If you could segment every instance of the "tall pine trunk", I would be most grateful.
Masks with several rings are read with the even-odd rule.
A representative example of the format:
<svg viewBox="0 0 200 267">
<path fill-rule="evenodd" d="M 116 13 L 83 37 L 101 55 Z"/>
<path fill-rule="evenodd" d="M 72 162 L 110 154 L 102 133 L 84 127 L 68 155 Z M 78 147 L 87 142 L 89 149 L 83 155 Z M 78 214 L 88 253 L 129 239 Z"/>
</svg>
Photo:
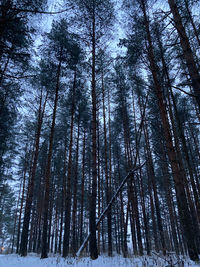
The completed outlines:
<svg viewBox="0 0 200 267">
<path fill-rule="evenodd" d="M 93 13 L 92 34 L 92 85 L 91 83 L 92 89 L 92 183 L 90 197 L 90 206 L 89 217 L 90 239 L 90 246 L 89 244 L 90 252 L 90 257 L 94 260 L 98 258 L 97 240 L 96 237 L 96 209 L 97 187 L 97 154 L 96 156 L 97 148 L 97 134 L 96 130 L 97 126 L 96 117 L 97 110 L 96 101 L 96 30 L 95 9 L 95 4 L 93 4 Z"/>
<path fill-rule="evenodd" d="M 35 148 L 33 162 L 31 173 L 31 176 L 29 181 L 27 194 L 25 207 L 23 225 L 21 237 L 20 248 L 20 255 L 22 256 L 26 256 L 27 254 L 28 235 L 30 220 L 31 211 L 33 198 L 33 194 L 35 182 L 35 178 L 37 165 L 38 157 L 39 153 L 40 137 L 42 125 L 46 104 L 47 99 L 47 95 L 42 109 L 42 97 L 43 93 L 41 89 L 40 103 L 39 106 L 38 117 L 38 121 L 36 134 L 35 141 Z"/>
<path fill-rule="evenodd" d="M 76 153 L 76 162 L 74 178 L 73 202 L 72 219 L 72 249 L 73 257 L 74 255 L 75 257 L 78 246 L 77 237 L 77 195 L 78 177 L 78 169 L 79 151 L 79 144 L 80 126 L 80 113 L 78 116 L 78 131 L 77 136 Z"/>
<path fill-rule="evenodd" d="M 195 235 L 194 230 L 192 227 L 192 222 L 186 196 L 184 184 L 184 180 L 179 167 L 179 163 L 177 157 L 173 144 L 172 136 L 171 135 L 169 123 L 163 97 L 162 89 L 157 75 L 158 67 L 156 63 L 154 55 L 149 23 L 146 12 L 146 5 L 144 0 L 141 0 L 142 7 L 142 11 L 144 16 L 144 22 L 146 30 L 147 35 L 148 49 L 148 54 L 150 65 L 150 69 L 152 73 L 156 93 L 162 122 L 165 140 L 166 140 L 167 151 L 172 170 L 176 192 L 179 211 L 181 221 L 183 228 L 185 238 L 187 243 L 189 255 L 192 260 L 198 260 L 198 255 L 195 243 Z"/>
<path fill-rule="evenodd" d="M 49 207 L 50 188 L 51 184 L 51 166 L 53 147 L 54 133 L 56 117 L 57 105 L 58 101 L 59 87 L 60 76 L 61 68 L 61 56 L 58 65 L 56 81 L 55 95 L 53 111 L 53 115 L 52 119 L 50 136 L 49 141 L 49 145 L 47 163 L 45 175 L 45 191 L 43 209 L 43 225 L 42 240 L 42 244 L 41 259 L 49 257 L 48 256 L 48 244 L 47 235 L 48 227 Z M 62 56 L 62 51 L 61 54 Z"/>
<path fill-rule="evenodd" d="M 110 187 L 108 169 L 108 161 L 107 152 L 108 154 L 107 147 L 107 136 L 106 123 L 105 104 L 105 96 L 104 79 L 104 75 L 102 72 L 102 93 L 103 111 L 103 119 L 104 137 L 104 148 L 105 166 L 105 170 L 106 188 L 106 196 L 107 206 L 109 202 L 111 197 L 110 191 Z M 112 224 L 111 209 L 109 209 L 107 213 L 107 222 L 108 240 L 108 256 L 112 256 Z"/>
<path fill-rule="evenodd" d="M 74 79 L 72 91 L 72 97 L 71 116 L 70 136 L 69 153 L 68 166 L 66 190 L 65 203 L 65 220 L 64 229 L 63 248 L 63 257 L 67 257 L 69 253 L 69 249 L 70 231 L 71 209 L 71 183 L 72 163 L 72 156 L 73 140 L 74 122 L 75 104 L 76 84 L 76 79 L 77 71 L 75 68 L 74 75 Z"/>
<path fill-rule="evenodd" d="M 182 48 L 183 54 L 189 73 L 189 75 L 191 79 L 193 89 L 199 109 L 200 112 L 200 76 L 198 68 L 194 58 L 193 54 L 187 34 L 182 22 L 182 21 L 177 5 L 174 0 L 168 0 L 169 5 L 172 13 L 173 14 L 174 24 L 178 33 L 180 39 L 180 43 Z"/>
<path fill-rule="evenodd" d="M 86 144 L 85 146 L 86 138 L 86 129 L 84 128 L 83 144 L 82 159 L 82 171 L 81 188 L 81 202 L 80 219 L 80 246 L 83 242 L 83 217 L 84 199 L 85 183 L 85 150 L 86 150 L 85 148 Z"/>
</svg>

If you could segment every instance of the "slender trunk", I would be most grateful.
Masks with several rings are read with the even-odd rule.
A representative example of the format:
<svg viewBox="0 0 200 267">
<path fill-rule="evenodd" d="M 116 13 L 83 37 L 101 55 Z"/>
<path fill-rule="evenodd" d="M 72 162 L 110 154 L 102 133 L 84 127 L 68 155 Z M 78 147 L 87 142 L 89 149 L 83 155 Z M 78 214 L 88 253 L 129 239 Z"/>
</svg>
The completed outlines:
<svg viewBox="0 0 200 267">
<path fill-rule="evenodd" d="M 40 139 L 41 129 L 46 105 L 47 97 L 47 93 L 46 96 L 45 101 L 42 109 L 42 89 L 41 91 L 40 102 L 38 115 L 38 119 L 37 130 L 35 140 L 35 147 L 33 163 L 32 167 L 30 180 L 28 186 L 27 196 L 26 201 L 24 214 L 24 218 L 22 231 L 20 247 L 20 254 L 21 256 L 25 256 L 27 255 L 27 251 L 28 235 L 30 219 L 32 204 L 33 198 L 33 194 L 35 182 L 35 179 L 37 164 L 39 152 Z"/>
<path fill-rule="evenodd" d="M 63 216 L 65 203 L 66 193 L 66 176 L 67 160 L 67 138 L 65 134 L 64 151 L 64 161 L 63 170 L 62 191 L 61 203 L 60 218 L 60 223 L 59 236 L 58 253 L 61 254 L 62 237 L 63 227 Z"/>
<path fill-rule="evenodd" d="M 172 123 L 173 122 L 173 114 L 171 104 L 171 98 L 172 100 L 173 106 L 176 120 L 177 124 L 177 131 L 174 123 L 171 124 L 175 126 L 173 126 L 174 132 L 177 132 L 181 141 L 183 149 L 185 160 L 188 167 L 191 183 L 194 195 L 195 202 L 197 210 L 197 215 L 200 222 L 200 204 L 196 187 L 194 179 L 193 171 L 192 169 L 188 151 L 185 136 L 181 122 L 179 116 L 176 102 L 173 93 L 168 68 L 166 63 L 165 60 L 163 49 L 163 45 L 161 41 L 159 33 L 157 33 L 157 37 L 161 54 L 161 58 L 164 72 L 166 76 L 168 88 L 169 91 L 168 94 L 169 110 Z"/>
<path fill-rule="evenodd" d="M 57 78 L 55 91 L 55 95 L 53 111 L 53 116 L 52 120 L 50 136 L 49 141 L 49 147 L 48 151 L 47 164 L 45 176 L 45 192 L 43 210 L 43 226 L 42 241 L 42 245 L 41 258 L 47 258 L 48 256 L 47 232 L 48 228 L 49 205 L 49 197 L 51 181 L 51 166 L 53 147 L 54 133 L 56 117 L 57 105 L 58 101 L 59 85 L 60 78 L 61 64 L 61 57 L 60 59 L 57 71 Z"/>
<path fill-rule="evenodd" d="M 83 215 L 84 199 L 85 183 L 85 149 L 86 133 L 86 129 L 84 128 L 83 144 L 82 161 L 82 172 L 81 189 L 81 203 L 80 220 L 80 244 L 82 244 L 83 240 Z"/>
<path fill-rule="evenodd" d="M 184 0 L 185 5 L 188 15 L 189 18 L 194 32 L 196 38 L 199 46 L 200 46 L 200 40 L 199 36 L 198 31 L 194 22 L 191 11 L 190 10 L 188 3 L 188 0 Z"/>
<path fill-rule="evenodd" d="M 151 150 L 149 140 L 148 130 L 146 124 L 146 122 L 144 128 L 146 146 L 147 156 L 147 168 L 149 168 L 149 171 L 148 171 L 151 182 L 154 195 L 155 206 L 156 210 L 157 223 L 160 236 L 161 243 L 162 247 L 163 255 L 166 255 L 166 247 L 164 235 L 163 226 L 160 210 L 159 200 L 157 191 L 155 175 L 153 163 Z"/>
<path fill-rule="evenodd" d="M 104 229 L 105 229 L 104 225 L 104 221 L 102 219 L 101 226 L 101 232 L 102 248 L 102 252 L 105 253 L 106 253 L 106 244 L 105 246 L 106 242 L 105 233 Z M 100 211 L 101 211 L 100 214 L 103 212 L 104 208 L 104 191 L 103 189 L 102 191 L 100 187 L 101 197 L 102 201 L 101 200 Z M 103 183 L 104 180 L 103 169 L 102 167 L 101 170 L 100 183 Z"/>
<path fill-rule="evenodd" d="M 134 256 L 135 255 L 139 254 L 138 253 L 138 249 L 136 237 L 135 224 L 135 219 L 133 215 L 134 213 L 135 212 L 131 210 L 130 222 L 131 226 L 131 232 L 132 244 Z"/>
<path fill-rule="evenodd" d="M 192 187 L 197 213 L 198 219 L 200 223 L 200 203 L 196 185 L 195 182 L 193 171 L 190 160 L 187 146 L 184 132 L 182 128 L 181 122 L 179 117 L 178 112 L 173 94 L 172 89 L 171 91 L 171 95 L 173 103 L 174 111 L 175 109 L 176 120 L 178 124 L 178 132 L 181 142 L 184 154 L 186 164 L 188 168 L 190 179 L 190 180 Z"/>
<path fill-rule="evenodd" d="M 38 233 L 37 242 L 37 246 L 36 250 L 38 254 L 41 252 L 41 233 L 42 223 L 41 225 L 42 217 L 42 203 L 43 195 L 41 191 L 39 195 L 38 198 L 38 218 L 39 216 L 38 221 Z M 44 190 L 40 190 L 42 191 Z"/>
<path fill-rule="evenodd" d="M 50 187 L 50 192 L 49 196 L 50 194 L 49 203 L 49 214 L 48 218 L 49 224 L 48 228 L 47 245 L 47 253 L 48 253 L 50 248 L 50 244 L 51 236 L 53 236 L 52 225 L 53 209 L 54 192 L 55 192 L 54 188 L 54 184 L 53 179 L 54 177 L 52 173 L 52 179 Z M 54 226 L 53 224 L 53 228 L 54 230 Z"/>
<path fill-rule="evenodd" d="M 194 204 L 191 198 L 191 193 L 189 187 L 189 186 L 186 175 L 182 157 L 182 154 L 180 150 L 180 143 L 178 138 L 177 129 L 175 126 L 175 124 L 172 111 L 171 102 L 168 94 L 168 102 L 169 115 L 171 122 L 174 137 L 174 141 L 176 150 L 177 157 L 179 164 L 180 170 L 182 174 L 184 181 L 186 192 L 187 194 L 188 204 L 190 208 L 190 211 L 193 224 L 193 227 L 196 234 L 195 236 L 197 241 L 196 242 L 196 246 L 198 249 L 199 237 L 199 228 L 198 224 L 196 211 L 194 205 Z"/>
<path fill-rule="evenodd" d="M 139 217 L 138 201 L 137 192 L 135 181 L 131 182 L 130 181 L 129 188 L 129 197 L 131 205 L 132 211 L 131 217 L 132 216 L 134 216 L 135 221 L 136 225 L 137 237 L 138 244 L 139 254 L 141 257 L 143 254 L 143 247 L 142 242 L 141 229 L 141 225 Z"/>
<path fill-rule="evenodd" d="M 153 199 L 152 193 L 152 189 L 150 181 L 150 179 L 148 179 L 148 188 L 150 200 L 151 215 L 152 221 L 153 234 L 154 238 L 155 249 L 157 253 L 159 250 L 159 245 L 157 232 L 157 228 L 155 216 L 155 211 Z"/>
<path fill-rule="evenodd" d="M 100 204 L 101 200 L 101 176 L 100 159 L 100 135 L 99 130 L 100 132 L 99 122 L 99 118 L 98 116 L 97 130 L 97 134 L 98 150 L 97 154 L 98 158 L 98 183 L 97 185 L 98 195 L 97 199 L 98 203 L 98 217 L 100 217 L 101 211 L 101 202 Z M 98 250 L 99 256 L 100 254 L 100 242 L 101 234 L 100 236 L 101 232 L 101 226 L 99 223 L 98 230 L 98 234 L 97 238 Z M 103 179 L 103 174 L 102 177 Z"/>
<path fill-rule="evenodd" d="M 118 240 L 118 236 L 119 232 L 117 230 L 117 223 L 118 223 L 116 219 L 116 215 L 117 211 L 116 208 L 116 204 L 114 207 L 114 214 L 115 214 L 114 218 L 113 222 L 114 220 L 114 228 L 115 242 L 115 248 L 118 255 L 119 253 L 119 249 Z"/>
<path fill-rule="evenodd" d="M 16 249 L 16 253 L 19 253 L 19 247 L 20 239 L 21 223 L 22 212 L 24 203 L 24 198 L 25 190 L 26 180 L 27 164 L 28 164 L 26 161 L 26 165 L 24 171 L 23 178 L 22 193 L 21 198 L 20 209 L 18 223 L 17 239 Z"/>
<path fill-rule="evenodd" d="M 13 233 L 12 238 L 12 242 L 11 253 L 13 253 L 15 240 L 15 235 L 17 223 L 17 216 L 18 218 L 17 214 L 19 210 L 19 205 L 20 199 L 22 188 L 23 180 L 21 180 L 20 185 L 20 187 L 18 197 L 16 208 L 15 216 L 14 225 Z M 26 172 L 26 162 L 25 164 L 24 175 Z M 18 235 L 20 231 L 20 230 L 19 228 Z M 17 250 L 16 253 L 18 253 Z"/>
<path fill-rule="evenodd" d="M 146 30 L 147 35 L 148 47 L 148 53 L 150 64 L 150 70 L 151 70 L 154 82 L 160 113 L 163 126 L 165 140 L 166 140 L 167 151 L 170 162 L 172 169 L 175 186 L 180 216 L 184 231 L 184 235 L 186 239 L 190 258 L 193 260 L 198 260 L 198 255 L 195 243 L 195 235 L 194 231 L 192 227 L 192 222 L 185 192 L 184 183 L 182 175 L 179 168 L 179 165 L 176 154 L 173 144 L 172 136 L 171 135 L 169 123 L 164 102 L 162 91 L 157 74 L 158 67 L 155 61 L 152 42 L 151 37 L 149 26 L 149 22 L 147 17 L 146 10 L 145 1 L 141 0 L 143 15 L 144 13 L 144 22 Z M 170 3 L 173 0 L 169 0 Z"/>
<path fill-rule="evenodd" d="M 112 180 L 112 159 L 111 152 L 112 154 L 111 143 L 112 142 L 111 135 L 111 118 L 110 101 L 110 92 L 108 88 L 108 123 L 109 139 L 109 172 L 108 187 L 108 191 L 109 201 L 110 201 L 112 189 L 111 190 Z M 110 231 L 110 235 L 109 239 L 111 243 L 110 245 L 110 249 L 112 252 L 112 228 Z M 110 223 L 110 229 L 112 226 L 112 214 L 110 209 L 109 219 Z"/>
<path fill-rule="evenodd" d="M 97 109 L 96 104 L 96 31 L 95 8 L 95 4 L 93 1 L 93 13 L 92 34 L 92 185 L 90 199 L 89 223 L 90 233 L 90 257 L 94 260 L 98 258 L 98 253 L 96 235 L 96 207 L 97 187 L 97 157 L 96 153 L 97 149 L 97 142 L 96 129 L 97 125 L 96 118 Z"/>
<path fill-rule="evenodd" d="M 165 153 L 165 152 L 162 148 L 162 153 L 161 166 L 163 174 L 164 179 L 165 191 L 166 199 L 169 213 L 169 217 L 172 231 L 172 234 L 174 245 L 175 250 L 178 255 L 179 253 L 179 246 L 177 238 L 177 233 L 175 224 L 175 220 L 173 210 L 172 203 L 173 199 L 171 190 L 170 185 L 170 175 L 168 169 L 167 159 Z"/>
<path fill-rule="evenodd" d="M 196 100 L 198 104 L 199 110 L 200 108 L 200 76 L 193 54 L 190 44 L 189 39 L 187 35 L 184 27 L 182 21 L 177 5 L 174 0 L 168 0 L 169 5 L 172 13 L 173 14 L 174 24 L 177 30 L 180 39 L 180 43 L 183 51 L 183 55 L 189 72 L 189 75 L 191 79 L 192 85 Z"/>
<path fill-rule="evenodd" d="M 147 255 L 150 255 L 150 245 L 149 230 L 147 217 L 146 212 L 145 199 L 144 195 L 143 180 L 143 176 L 140 170 L 139 182 L 140 188 L 140 194 L 142 210 L 143 215 L 144 227 L 145 233 L 146 247 Z"/>
<path fill-rule="evenodd" d="M 78 132 L 77 136 L 76 153 L 76 162 L 74 178 L 74 190 L 73 202 L 72 219 L 72 252 L 74 257 L 76 254 L 78 244 L 77 239 L 77 227 L 76 229 L 77 221 L 77 194 L 78 176 L 78 169 L 79 151 L 79 144 L 80 126 L 80 113 L 78 116 Z"/>
<path fill-rule="evenodd" d="M 75 108 L 75 104 L 76 84 L 76 68 L 74 74 L 74 79 L 72 91 L 73 96 L 72 100 L 71 115 L 70 137 L 69 152 L 68 167 L 66 191 L 65 208 L 65 222 L 64 229 L 63 248 L 63 257 L 67 257 L 69 253 L 69 249 L 70 231 L 71 209 L 71 183 L 72 163 L 72 157 L 73 139 L 74 119 Z"/>
<path fill-rule="evenodd" d="M 110 185 L 109 180 L 108 169 L 107 146 L 107 138 L 106 123 L 105 104 L 104 78 L 103 73 L 102 74 L 102 93 L 103 111 L 103 119 L 104 137 L 104 149 L 105 167 L 105 171 L 106 189 L 106 198 L 107 204 L 109 203 L 110 199 Z M 107 222 L 108 240 L 108 256 L 112 256 L 112 222 L 111 209 L 110 209 L 107 214 Z"/>
</svg>

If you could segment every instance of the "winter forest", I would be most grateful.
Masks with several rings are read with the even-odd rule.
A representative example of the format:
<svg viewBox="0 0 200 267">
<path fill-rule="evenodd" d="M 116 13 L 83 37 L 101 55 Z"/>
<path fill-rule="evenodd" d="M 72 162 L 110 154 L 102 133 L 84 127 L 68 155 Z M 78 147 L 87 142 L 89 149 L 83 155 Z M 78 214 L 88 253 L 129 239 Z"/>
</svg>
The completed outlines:
<svg viewBox="0 0 200 267">
<path fill-rule="evenodd" d="M 200 116 L 200 2 L 195 0 L 15 0 L 0 0 L 0 222 L 0 254 L 17 254 L 24 257 L 35 252 L 42 260 L 56 254 L 61 258 L 90 257 L 93 261 L 103 254 L 108 258 L 120 255 L 124 258 L 157 255 L 163 259 L 169 255 L 188 257 L 192 261 L 198 262 L 200 251 L 200 138 L 199 134 Z"/>
</svg>

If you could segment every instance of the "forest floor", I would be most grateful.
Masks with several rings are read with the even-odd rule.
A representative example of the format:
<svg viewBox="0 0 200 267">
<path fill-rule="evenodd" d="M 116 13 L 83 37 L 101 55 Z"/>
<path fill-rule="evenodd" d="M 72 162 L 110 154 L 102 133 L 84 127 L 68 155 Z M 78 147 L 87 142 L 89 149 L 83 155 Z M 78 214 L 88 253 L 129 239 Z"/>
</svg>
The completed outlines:
<svg viewBox="0 0 200 267">
<path fill-rule="evenodd" d="M 140 257 L 124 258 L 120 256 L 115 256 L 110 258 L 106 256 L 99 256 L 98 260 L 92 261 L 88 257 L 84 258 L 80 258 L 78 261 L 73 258 L 68 258 L 64 259 L 60 256 L 56 257 L 50 257 L 46 259 L 41 259 L 35 254 L 31 254 L 26 257 L 21 257 L 15 254 L 9 254 L 7 255 L 0 255 L 0 267 L 65 267 L 69 266 L 82 267 L 86 266 L 93 267 L 152 267 L 156 266 L 161 267 L 173 266 L 174 267 L 196 267 L 200 266 L 200 264 L 195 263 L 191 261 L 187 258 L 174 258 L 171 262 L 174 265 L 170 265 L 170 260 L 170 259 L 165 260 L 156 256 L 147 257 Z"/>
</svg>

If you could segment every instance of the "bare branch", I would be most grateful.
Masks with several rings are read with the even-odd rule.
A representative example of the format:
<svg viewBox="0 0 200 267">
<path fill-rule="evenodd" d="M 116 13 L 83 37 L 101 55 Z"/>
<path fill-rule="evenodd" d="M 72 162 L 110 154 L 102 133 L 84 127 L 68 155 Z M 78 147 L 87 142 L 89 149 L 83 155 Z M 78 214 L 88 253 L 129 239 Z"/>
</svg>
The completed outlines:
<svg viewBox="0 0 200 267">
<path fill-rule="evenodd" d="M 9 11 L 10 10 L 16 11 L 20 13 L 21 12 L 27 13 L 42 14 L 46 14 L 53 15 L 63 13 L 68 11 L 72 9 L 72 7 L 62 10 L 58 11 L 54 11 L 50 12 L 46 11 L 42 11 L 37 9 L 32 10 L 30 9 L 24 9 L 12 7 L 9 7 Z M 4 5 L 0 5 L 0 8 L 6 7 Z"/>
<path fill-rule="evenodd" d="M 177 89 L 182 92 L 192 97 L 196 97 L 195 98 L 197 97 L 193 94 L 187 92 L 180 88 L 176 86 L 171 86 L 176 89 Z"/>
<path fill-rule="evenodd" d="M 17 79 L 21 79 L 32 78 L 36 76 L 37 75 L 31 75 L 21 76 L 17 76 L 13 75 L 5 74 L 4 73 L 0 71 L 0 74 L 5 77 L 10 78 Z"/>
</svg>

